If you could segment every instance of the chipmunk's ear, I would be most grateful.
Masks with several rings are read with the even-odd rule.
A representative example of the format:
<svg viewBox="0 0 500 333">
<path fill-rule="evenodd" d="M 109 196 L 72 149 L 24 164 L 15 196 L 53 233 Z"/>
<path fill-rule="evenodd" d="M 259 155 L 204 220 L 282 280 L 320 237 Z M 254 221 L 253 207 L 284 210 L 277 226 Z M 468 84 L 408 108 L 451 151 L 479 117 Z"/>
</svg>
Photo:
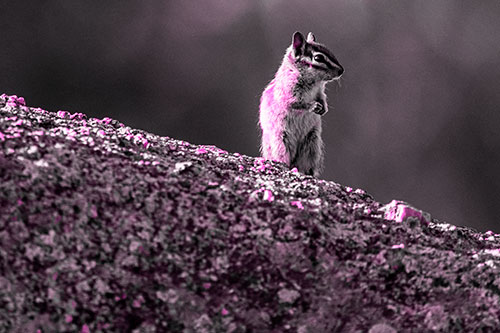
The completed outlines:
<svg viewBox="0 0 500 333">
<path fill-rule="evenodd" d="M 315 42 L 315 37 L 312 32 L 309 32 L 307 38 L 307 42 Z"/>
<path fill-rule="evenodd" d="M 298 31 L 294 33 L 292 39 L 292 43 L 295 57 L 296 56 L 297 57 L 303 54 L 304 53 L 305 41 L 304 36 Z"/>
</svg>

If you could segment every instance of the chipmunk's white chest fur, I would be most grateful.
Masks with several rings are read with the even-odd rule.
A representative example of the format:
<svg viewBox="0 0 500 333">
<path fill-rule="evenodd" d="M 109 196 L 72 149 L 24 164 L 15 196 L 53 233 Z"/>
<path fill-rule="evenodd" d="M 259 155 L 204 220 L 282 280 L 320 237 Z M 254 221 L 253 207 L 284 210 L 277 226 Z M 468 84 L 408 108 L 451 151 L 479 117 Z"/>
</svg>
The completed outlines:
<svg viewBox="0 0 500 333">
<path fill-rule="evenodd" d="M 313 113 L 306 109 L 293 109 L 291 105 L 290 105 L 285 117 L 285 127 L 284 129 L 285 135 L 288 139 L 292 149 L 297 148 L 301 140 L 303 140 L 311 130 L 315 129 L 318 135 L 321 134 L 321 116 L 317 114 Z M 301 92 L 301 96 L 296 96 L 296 99 L 301 99 L 304 103 L 309 104 L 313 103 L 319 94 L 323 94 L 325 84 L 322 82 L 318 82 L 309 89 Z"/>
<path fill-rule="evenodd" d="M 315 100 L 318 95 L 322 95 L 324 96 L 325 87 L 326 83 L 321 81 L 316 83 L 310 88 L 302 92 L 302 98 L 307 104 L 311 103 Z"/>
</svg>

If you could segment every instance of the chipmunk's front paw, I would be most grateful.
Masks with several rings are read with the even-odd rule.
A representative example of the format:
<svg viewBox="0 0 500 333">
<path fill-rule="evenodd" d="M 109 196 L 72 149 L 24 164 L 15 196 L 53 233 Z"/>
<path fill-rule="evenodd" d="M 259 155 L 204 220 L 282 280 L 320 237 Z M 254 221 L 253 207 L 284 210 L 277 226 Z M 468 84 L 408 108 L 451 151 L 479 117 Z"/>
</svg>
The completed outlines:
<svg viewBox="0 0 500 333">
<path fill-rule="evenodd" d="M 325 108 L 321 103 L 317 102 L 315 102 L 311 110 L 313 112 L 319 115 L 324 115 L 326 113 L 326 109 Z"/>
</svg>

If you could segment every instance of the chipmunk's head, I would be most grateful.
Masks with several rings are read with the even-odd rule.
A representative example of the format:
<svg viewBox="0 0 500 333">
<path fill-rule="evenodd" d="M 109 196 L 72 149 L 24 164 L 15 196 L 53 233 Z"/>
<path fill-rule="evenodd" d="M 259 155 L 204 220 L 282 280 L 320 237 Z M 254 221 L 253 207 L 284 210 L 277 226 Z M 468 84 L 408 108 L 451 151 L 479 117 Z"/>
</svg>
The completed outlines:
<svg viewBox="0 0 500 333">
<path fill-rule="evenodd" d="M 290 48 L 290 57 L 295 66 L 298 68 L 302 75 L 314 80 L 329 81 L 339 79 L 344 72 L 343 68 L 330 50 L 329 50 L 323 45 L 316 42 L 315 37 L 310 31 L 306 40 L 300 32 L 294 32 L 292 39 L 292 44 Z"/>
</svg>

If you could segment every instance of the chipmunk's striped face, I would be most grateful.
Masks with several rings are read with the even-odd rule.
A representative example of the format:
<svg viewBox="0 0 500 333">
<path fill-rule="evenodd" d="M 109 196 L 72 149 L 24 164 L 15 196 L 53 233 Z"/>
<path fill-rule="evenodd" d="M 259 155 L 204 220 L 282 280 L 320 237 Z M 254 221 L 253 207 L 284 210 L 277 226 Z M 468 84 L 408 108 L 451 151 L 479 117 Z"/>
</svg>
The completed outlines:
<svg viewBox="0 0 500 333">
<path fill-rule="evenodd" d="M 344 71 L 343 68 L 330 50 L 329 50 L 323 45 L 315 42 L 315 36 L 311 33 L 308 34 L 307 40 L 305 40 L 303 35 L 299 32 L 296 32 L 293 37 L 292 44 L 292 52 L 294 53 L 296 65 L 303 73 L 311 76 L 312 77 L 317 77 L 325 81 L 335 80 L 340 78 Z"/>
</svg>

